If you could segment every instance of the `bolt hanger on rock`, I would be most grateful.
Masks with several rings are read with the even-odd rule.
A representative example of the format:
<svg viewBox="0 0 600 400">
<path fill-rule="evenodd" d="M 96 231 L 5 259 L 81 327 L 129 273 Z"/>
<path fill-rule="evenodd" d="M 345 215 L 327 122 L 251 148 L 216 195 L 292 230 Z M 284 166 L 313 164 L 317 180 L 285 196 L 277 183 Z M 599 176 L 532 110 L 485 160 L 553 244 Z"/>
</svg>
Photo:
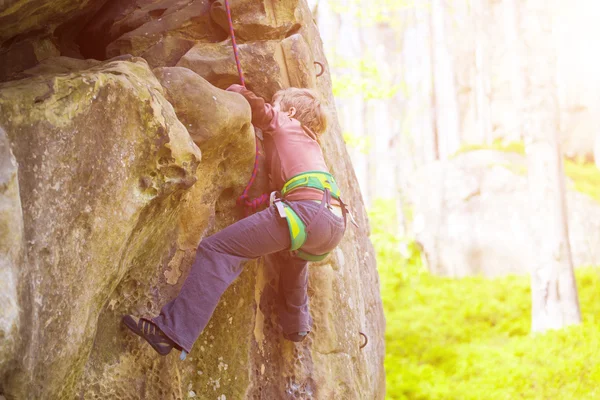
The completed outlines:
<svg viewBox="0 0 600 400">
<path fill-rule="evenodd" d="M 323 64 L 317 61 L 315 61 L 314 64 L 319 66 L 320 68 L 319 74 L 318 72 L 316 75 L 316 77 L 319 77 L 323 75 L 325 71 L 325 68 Z"/>
<path fill-rule="evenodd" d="M 362 332 L 359 332 L 360 335 L 364 338 L 364 342 L 363 343 L 360 347 L 360 349 L 362 349 L 367 346 L 368 342 L 368 338 L 367 335 Z"/>
</svg>

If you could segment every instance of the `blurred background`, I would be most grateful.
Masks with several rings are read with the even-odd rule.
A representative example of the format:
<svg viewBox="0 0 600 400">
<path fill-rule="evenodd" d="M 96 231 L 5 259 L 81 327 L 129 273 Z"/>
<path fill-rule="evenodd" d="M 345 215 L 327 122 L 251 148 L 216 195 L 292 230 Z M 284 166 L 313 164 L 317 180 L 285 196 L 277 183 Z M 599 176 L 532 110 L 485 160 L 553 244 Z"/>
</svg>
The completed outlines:
<svg viewBox="0 0 600 400">
<path fill-rule="evenodd" d="M 590 399 L 600 397 L 600 358 L 597 354 L 600 335 L 597 322 L 600 254 L 600 79 L 596 41 L 600 34 L 600 3 L 590 0 L 557 1 L 503 0 L 311 0 L 310 5 L 324 42 L 336 99 L 337 113 L 371 219 L 371 237 L 377 250 L 382 294 L 387 319 L 386 346 L 387 397 L 391 399 Z"/>
</svg>

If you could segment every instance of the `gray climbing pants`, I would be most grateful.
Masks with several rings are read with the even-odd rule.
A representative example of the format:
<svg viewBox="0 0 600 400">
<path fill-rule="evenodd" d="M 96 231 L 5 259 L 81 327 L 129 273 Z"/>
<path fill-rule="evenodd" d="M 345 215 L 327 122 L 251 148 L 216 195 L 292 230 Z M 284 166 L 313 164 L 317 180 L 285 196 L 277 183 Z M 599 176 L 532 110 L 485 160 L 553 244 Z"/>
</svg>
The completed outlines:
<svg viewBox="0 0 600 400">
<path fill-rule="evenodd" d="M 241 273 L 243 261 L 269 255 L 268 262 L 278 264 L 280 271 L 279 293 L 284 303 L 279 305 L 280 322 L 285 333 L 290 333 L 310 330 L 310 318 L 307 293 L 308 273 L 307 262 L 292 255 L 288 250 L 290 246 L 290 237 L 286 219 L 280 217 L 275 207 L 271 206 L 265 210 L 250 216 L 235 223 L 215 234 L 202 240 L 197 250 L 197 254 L 189 274 L 178 296 L 163 307 L 160 314 L 152 320 L 166 335 L 188 352 L 209 321 L 222 295 L 227 288 Z M 327 209 L 324 204 L 313 201 L 297 201 L 290 203 L 308 228 L 308 238 L 302 249 L 310 254 L 322 254 L 333 250 L 342 239 L 345 229 L 344 220 Z"/>
</svg>

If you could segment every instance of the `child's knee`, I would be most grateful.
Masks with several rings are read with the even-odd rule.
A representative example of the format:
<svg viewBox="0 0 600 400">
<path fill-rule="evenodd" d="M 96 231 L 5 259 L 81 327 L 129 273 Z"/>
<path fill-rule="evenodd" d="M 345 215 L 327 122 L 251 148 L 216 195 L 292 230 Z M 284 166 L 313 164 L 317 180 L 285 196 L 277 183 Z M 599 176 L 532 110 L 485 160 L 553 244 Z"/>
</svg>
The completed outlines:
<svg viewBox="0 0 600 400">
<path fill-rule="evenodd" d="M 200 242 L 200 243 L 197 249 L 197 253 L 200 254 L 200 253 L 204 253 L 211 250 L 213 248 L 213 244 L 211 238 L 209 237 L 204 239 Z"/>
</svg>

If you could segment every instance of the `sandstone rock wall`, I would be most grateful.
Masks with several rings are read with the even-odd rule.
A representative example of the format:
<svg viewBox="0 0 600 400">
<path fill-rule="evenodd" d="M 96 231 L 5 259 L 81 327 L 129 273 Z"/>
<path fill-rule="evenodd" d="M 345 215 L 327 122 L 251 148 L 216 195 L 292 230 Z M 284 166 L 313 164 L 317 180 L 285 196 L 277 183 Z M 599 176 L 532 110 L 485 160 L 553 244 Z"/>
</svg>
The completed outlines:
<svg viewBox="0 0 600 400">
<path fill-rule="evenodd" d="M 384 398 L 383 339 L 384 324 L 374 252 L 368 238 L 368 222 L 333 108 L 332 125 L 321 141 L 327 162 L 342 187 L 345 199 L 353 206 L 361 228 L 349 227 L 343 243 L 328 259 L 310 266 L 310 305 L 315 322 L 312 334 L 301 345 L 282 340 L 268 289 L 270 277 L 259 261 L 248 262 L 243 274 L 225 294 L 211 321 L 185 362 L 173 354 L 163 359 L 119 324 L 122 313 L 153 315 L 179 291 L 202 238 L 242 217 L 234 204 L 250 175 L 254 158 L 254 136 L 248 105 L 241 96 L 221 90 L 238 80 L 220 1 L 131 1 L 104 0 L 47 2 L 16 0 L 0 6 L 0 60 L 0 76 L 0 161 L 0 349 L 0 393 L 8 399 L 100 398 L 146 399 L 380 399 Z M 249 87 L 268 99 L 276 90 L 291 86 L 314 87 L 333 105 L 329 75 L 316 78 L 314 61 L 326 64 L 319 36 L 305 2 L 232 1 L 232 11 L 238 32 L 242 62 Z M 369 344 L 361 350 L 361 331 L 369 337 Z M 254 189 L 260 194 L 265 174 Z"/>
</svg>

